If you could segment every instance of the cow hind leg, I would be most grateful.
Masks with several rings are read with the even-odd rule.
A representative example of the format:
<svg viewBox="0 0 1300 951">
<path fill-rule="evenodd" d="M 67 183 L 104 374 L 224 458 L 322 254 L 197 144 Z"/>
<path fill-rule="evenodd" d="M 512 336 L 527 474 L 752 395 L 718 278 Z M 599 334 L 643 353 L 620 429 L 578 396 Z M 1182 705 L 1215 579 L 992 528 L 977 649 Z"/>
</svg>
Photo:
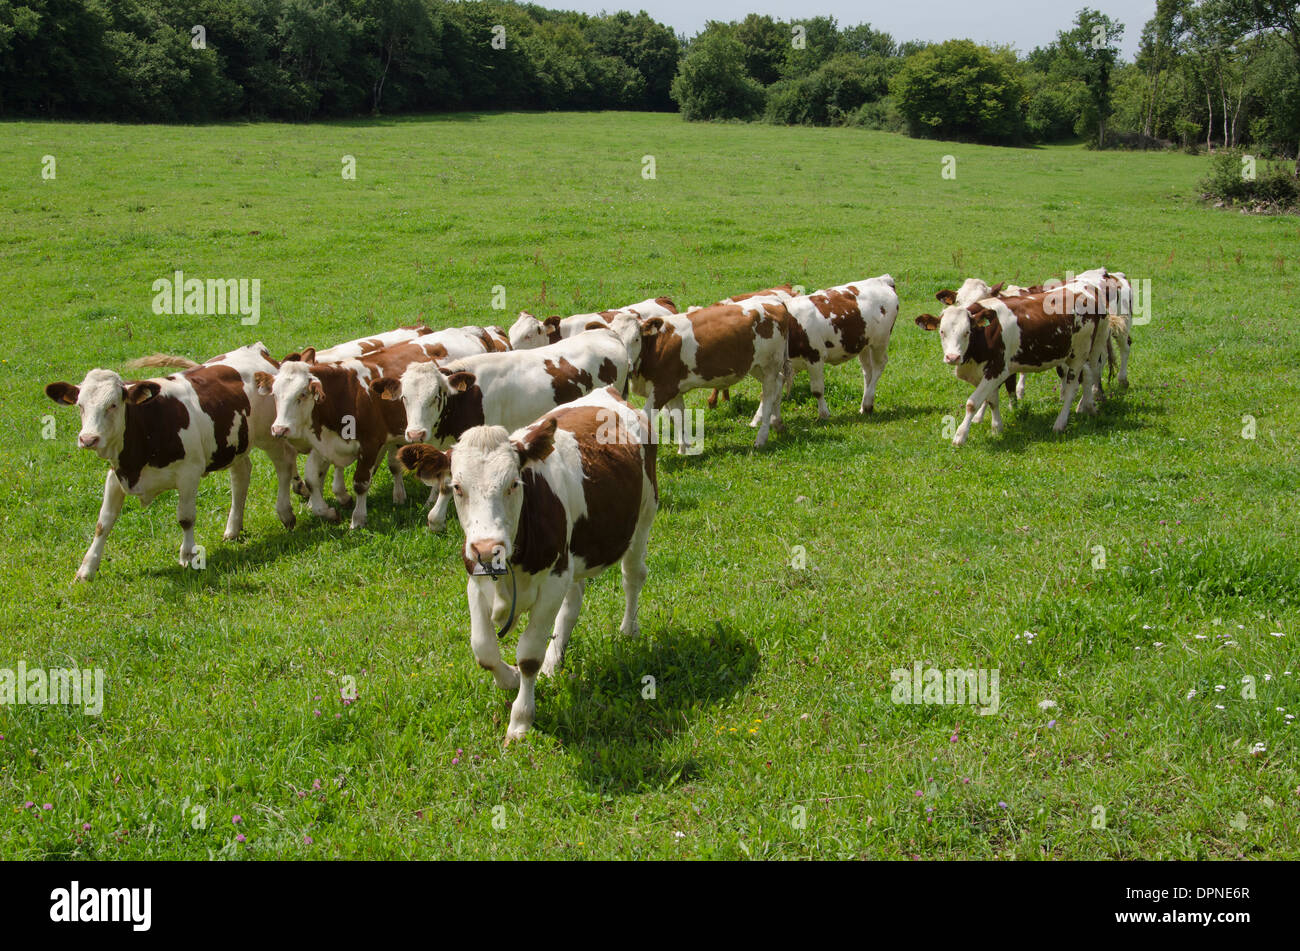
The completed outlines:
<svg viewBox="0 0 1300 951">
<path fill-rule="evenodd" d="M 873 413 L 876 389 L 888 360 L 887 343 L 867 347 L 859 355 L 859 361 L 863 369 L 864 387 L 864 393 L 860 411 L 863 415 Z"/>
<path fill-rule="evenodd" d="M 303 483 L 297 472 L 297 452 L 287 442 L 278 442 L 268 452 L 277 474 L 277 488 L 276 511 L 278 517 L 286 529 L 293 529 L 297 522 L 292 503 L 292 492 L 296 491 L 294 483 Z"/>
<path fill-rule="evenodd" d="M 334 469 L 332 485 L 332 491 L 335 498 L 341 505 L 350 505 L 354 500 L 352 495 L 348 493 L 346 486 L 346 474 L 344 469 L 336 466 Z M 355 472 L 354 474 L 354 488 L 355 486 Z"/>
<path fill-rule="evenodd" d="M 643 506 L 641 515 L 628 548 L 621 561 L 622 582 L 625 598 L 625 613 L 619 628 L 622 635 L 636 638 L 640 633 L 638 618 L 639 598 L 648 573 L 646 554 L 649 535 L 655 509 L 653 502 Z"/>
<path fill-rule="evenodd" d="M 764 371 L 756 370 L 754 374 L 759 378 L 762 386 L 759 413 L 759 424 L 754 446 L 762 449 L 767 443 L 770 427 L 774 418 L 779 419 L 779 407 L 781 392 L 780 365 Z"/>
<path fill-rule="evenodd" d="M 362 455 L 357 461 L 353 476 L 353 490 L 355 497 L 354 505 L 350 523 L 351 528 L 356 529 L 364 527 L 366 523 L 367 515 L 368 492 L 370 487 L 374 468 L 378 460 L 374 456 Z"/>
<path fill-rule="evenodd" d="M 103 552 L 107 538 L 120 514 L 125 497 L 125 493 L 114 472 L 110 469 L 107 473 L 101 506 L 92 541 L 83 558 L 75 577 L 80 581 L 88 581 L 94 576 L 102 559 Z"/>
<path fill-rule="evenodd" d="M 819 361 L 809 365 L 808 370 L 811 393 L 816 398 L 818 407 L 818 418 L 826 421 L 830 416 L 829 408 L 825 398 L 825 372 L 826 366 L 824 362 Z"/>
<path fill-rule="evenodd" d="M 578 619 L 585 591 L 585 581 L 577 581 L 570 587 L 557 614 L 551 640 L 547 648 L 540 672 L 544 676 L 553 676 L 556 671 L 562 667 L 569 639 Z"/>
<path fill-rule="evenodd" d="M 251 458 L 246 454 L 236 458 L 230 466 L 231 486 L 231 505 L 225 530 L 223 537 L 227 540 L 234 540 L 242 533 L 245 506 L 252 468 Z"/>
<path fill-rule="evenodd" d="M 1053 426 L 1054 432 L 1063 432 L 1067 426 L 1074 397 L 1079 389 L 1083 371 L 1083 367 L 1067 369 L 1062 384 L 1062 408 Z"/>
</svg>

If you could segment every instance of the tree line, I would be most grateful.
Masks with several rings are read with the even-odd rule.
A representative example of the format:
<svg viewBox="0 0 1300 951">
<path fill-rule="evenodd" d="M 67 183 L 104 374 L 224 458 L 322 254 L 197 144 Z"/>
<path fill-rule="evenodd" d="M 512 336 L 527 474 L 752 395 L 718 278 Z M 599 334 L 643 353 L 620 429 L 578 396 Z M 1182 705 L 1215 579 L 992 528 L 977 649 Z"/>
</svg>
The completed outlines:
<svg viewBox="0 0 1300 951">
<path fill-rule="evenodd" d="M 901 42 L 867 24 L 843 27 L 824 15 L 789 22 L 754 13 L 739 21 L 709 23 L 689 41 L 642 12 L 590 15 L 496 0 L 0 0 L 0 115 L 99 118 L 139 121 L 200 121 L 238 117 L 293 119 L 475 109 L 679 109 L 686 119 L 763 120 L 781 124 L 854 125 L 926 136 L 1003 143 L 1046 142 L 1083 138 L 1102 146 L 1249 147 L 1278 154 L 1300 152 L 1300 7 L 1295 0 L 1158 0 L 1155 16 L 1142 27 L 1136 60 L 1124 63 L 1118 51 L 1127 26 L 1086 7 L 1049 44 L 1026 53 L 956 38 L 943 43 Z"/>
</svg>

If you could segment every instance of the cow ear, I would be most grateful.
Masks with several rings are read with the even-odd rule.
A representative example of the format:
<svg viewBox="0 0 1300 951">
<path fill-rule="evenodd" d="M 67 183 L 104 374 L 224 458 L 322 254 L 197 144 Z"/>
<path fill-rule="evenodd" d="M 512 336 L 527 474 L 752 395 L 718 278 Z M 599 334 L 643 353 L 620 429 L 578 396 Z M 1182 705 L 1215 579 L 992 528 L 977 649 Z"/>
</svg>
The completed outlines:
<svg viewBox="0 0 1300 951">
<path fill-rule="evenodd" d="M 321 402 L 325 396 L 321 382 L 318 379 L 312 378 L 310 384 L 310 391 L 313 395 L 315 402 Z"/>
<path fill-rule="evenodd" d="M 51 399 L 58 403 L 65 405 L 75 405 L 79 395 L 79 387 L 65 382 L 56 382 L 47 385 L 44 390 L 45 394 Z"/>
<path fill-rule="evenodd" d="M 542 320 L 542 325 L 549 331 L 553 331 L 558 329 L 562 318 L 560 315 L 551 315 Z"/>
<path fill-rule="evenodd" d="M 601 321 L 593 321 L 586 324 L 584 328 L 585 331 L 590 330 L 608 329 L 609 325 Z"/>
<path fill-rule="evenodd" d="M 659 297 L 654 300 L 657 304 L 675 314 L 677 313 L 677 309 L 673 300 L 668 297 Z M 787 285 L 787 290 L 789 289 Z"/>
<path fill-rule="evenodd" d="M 273 375 L 262 371 L 257 371 L 254 376 L 254 382 L 258 393 L 265 396 L 271 394 L 274 381 Z"/>
<path fill-rule="evenodd" d="M 369 387 L 370 392 L 382 399 L 392 401 L 400 399 L 401 384 L 399 379 L 393 378 L 380 378 L 370 382 Z"/>
<path fill-rule="evenodd" d="M 447 374 L 447 382 L 452 391 L 457 392 L 462 392 L 470 388 L 476 382 L 476 375 L 468 371 L 456 371 Z"/>
<path fill-rule="evenodd" d="M 993 314 L 992 310 L 986 308 L 981 304 L 977 303 L 969 312 L 972 326 L 977 328 L 986 326 L 989 322 Z"/>
<path fill-rule="evenodd" d="M 126 387 L 126 398 L 128 402 L 137 405 L 142 404 L 156 397 L 161 392 L 161 385 L 155 381 L 143 381 Z"/>
<path fill-rule="evenodd" d="M 949 289 L 943 289 L 936 293 L 936 299 L 950 306 L 955 305 L 956 300 L 956 296 L 955 292 Z"/>
<path fill-rule="evenodd" d="M 548 418 L 526 430 L 521 440 L 513 443 L 518 454 L 521 467 L 531 462 L 540 461 L 546 458 L 554 448 L 554 437 L 556 430 L 556 419 Z"/>
<path fill-rule="evenodd" d="M 316 347 L 306 347 L 301 351 L 300 360 L 305 363 L 316 363 Z"/>
<path fill-rule="evenodd" d="M 998 296 L 1006 285 L 1006 282 L 1000 282 L 991 288 L 990 289 L 990 296 Z"/>
<path fill-rule="evenodd" d="M 281 362 L 281 363 L 302 361 L 302 354 L 298 350 L 285 355 Z"/>
<path fill-rule="evenodd" d="M 436 485 L 450 469 L 450 452 L 443 452 L 427 444 L 412 444 L 401 447 L 397 453 L 398 460 L 405 469 L 414 473 L 425 484 Z"/>
<path fill-rule="evenodd" d="M 662 332 L 664 328 L 664 322 L 661 317 L 655 316 L 644 320 L 640 322 L 642 336 L 653 336 Z"/>
<path fill-rule="evenodd" d="M 928 314 L 922 314 L 915 318 L 916 323 L 922 330 L 931 331 L 937 330 L 940 324 L 940 319 L 934 315 Z"/>
</svg>

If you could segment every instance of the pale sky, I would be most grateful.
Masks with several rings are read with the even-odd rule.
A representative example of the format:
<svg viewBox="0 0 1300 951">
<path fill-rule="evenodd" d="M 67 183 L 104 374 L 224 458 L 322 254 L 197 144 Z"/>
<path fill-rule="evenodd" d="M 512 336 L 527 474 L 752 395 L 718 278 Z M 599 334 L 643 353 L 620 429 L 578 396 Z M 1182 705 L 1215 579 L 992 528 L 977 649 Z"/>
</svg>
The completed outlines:
<svg viewBox="0 0 1300 951">
<path fill-rule="evenodd" d="M 643 9 L 660 22 L 689 37 L 701 30 L 706 20 L 739 20 L 752 11 L 787 20 L 816 15 L 833 15 L 841 27 L 870 23 L 873 28 L 890 33 L 898 42 L 914 39 L 934 41 L 965 37 L 984 44 L 1009 43 L 1023 54 L 1054 41 L 1057 31 L 1068 28 L 1080 7 L 1091 6 L 1126 26 L 1120 49 L 1127 60 L 1134 56 L 1143 25 L 1154 13 L 1156 0 L 904 0 L 895 3 L 857 2 L 850 0 L 629 0 L 621 4 L 615 0 L 541 0 L 543 6 L 594 13 L 627 9 L 633 12 Z"/>
</svg>

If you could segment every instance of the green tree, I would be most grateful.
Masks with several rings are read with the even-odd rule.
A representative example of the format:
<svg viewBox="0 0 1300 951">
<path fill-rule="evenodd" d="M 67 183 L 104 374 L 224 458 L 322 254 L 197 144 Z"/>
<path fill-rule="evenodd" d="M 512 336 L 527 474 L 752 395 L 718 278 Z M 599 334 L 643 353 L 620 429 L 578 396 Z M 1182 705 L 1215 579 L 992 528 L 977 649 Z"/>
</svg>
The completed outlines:
<svg viewBox="0 0 1300 951">
<path fill-rule="evenodd" d="M 719 31 L 698 37 L 681 62 L 678 73 L 672 85 L 672 95 L 687 120 L 731 118 L 752 120 L 764 107 L 764 89 L 744 72 L 744 46 L 732 36 Z"/>
<path fill-rule="evenodd" d="M 924 49 L 908 57 L 891 80 L 890 87 L 900 111 L 907 120 L 911 134 L 953 138 L 971 138 L 989 141 L 1013 141 L 1022 135 L 1021 103 L 1024 90 L 1020 66 L 1011 52 L 1006 50 L 995 51 L 968 40 L 951 40 Z"/>
<path fill-rule="evenodd" d="M 1099 148 L 1105 145 L 1106 124 L 1112 112 L 1111 79 L 1118 60 L 1119 43 L 1125 29 L 1122 24 L 1095 10 L 1085 7 L 1077 15 L 1072 29 L 1058 33 L 1057 44 L 1066 75 L 1081 81 L 1088 90 L 1091 110 L 1090 117 L 1097 127 L 1097 143 Z"/>
</svg>

